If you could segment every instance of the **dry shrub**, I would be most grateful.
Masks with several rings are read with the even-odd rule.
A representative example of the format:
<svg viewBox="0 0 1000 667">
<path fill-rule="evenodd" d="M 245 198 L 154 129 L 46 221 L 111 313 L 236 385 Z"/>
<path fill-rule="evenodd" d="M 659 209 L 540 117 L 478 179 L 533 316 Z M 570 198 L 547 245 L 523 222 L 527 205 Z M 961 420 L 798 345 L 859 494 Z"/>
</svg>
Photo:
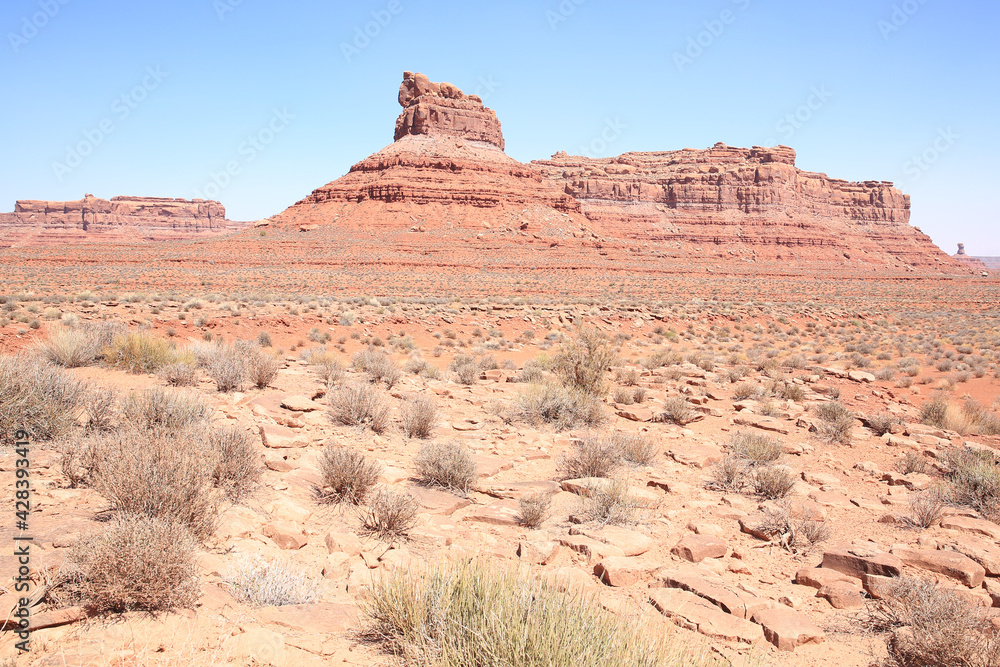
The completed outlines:
<svg viewBox="0 0 1000 667">
<path fill-rule="evenodd" d="M 388 428 L 390 408 L 382 393 L 375 387 L 369 384 L 360 384 L 352 383 L 337 388 L 329 395 L 328 400 L 331 407 L 329 416 L 336 423 L 349 426 L 367 427 L 378 433 L 384 432 Z"/>
<path fill-rule="evenodd" d="M 732 455 L 744 459 L 750 465 L 755 466 L 770 463 L 778 460 L 784 455 L 784 446 L 777 438 L 770 436 L 753 432 L 737 432 L 731 436 L 728 450 Z"/>
<path fill-rule="evenodd" d="M 224 345 L 213 345 L 211 351 L 204 357 L 202 362 L 209 377 L 216 385 L 218 391 L 226 393 L 243 390 L 248 378 L 248 371 L 245 356 L 241 351 L 232 346 Z"/>
<path fill-rule="evenodd" d="M 497 569 L 484 558 L 443 564 L 413 573 L 400 568 L 380 579 L 361 605 L 367 620 L 366 636 L 381 643 L 408 664 L 444 667 L 471 667 L 477 665 L 515 665 L 527 667 L 707 667 L 723 663 L 676 641 L 674 634 L 648 627 L 645 622 L 606 611 L 596 599 L 582 592 L 562 593 L 544 579 L 528 578 L 514 568 Z"/>
<path fill-rule="evenodd" d="M 948 451 L 943 460 L 950 486 L 947 496 L 951 502 L 971 507 L 991 519 L 1000 519 L 1000 469 L 996 455 L 991 450 L 967 448 Z"/>
<path fill-rule="evenodd" d="M 656 446 L 647 436 L 617 432 L 611 436 L 612 440 L 618 448 L 621 458 L 627 463 L 638 465 L 651 465 L 656 457 Z"/>
<path fill-rule="evenodd" d="M 738 491 L 745 487 L 750 468 L 746 459 L 731 454 L 726 456 L 714 467 L 707 486 L 712 489 L 726 491 Z"/>
<path fill-rule="evenodd" d="M 384 539 L 390 539 L 402 537 L 415 525 L 419 506 L 416 500 L 408 493 L 404 491 L 396 491 L 379 487 L 369 497 L 367 505 L 363 507 L 361 514 L 361 524 L 364 531 Z"/>
<path fill-rule="evenodd" d="M 325 449 L 319 463 L 322 485 L 319 491 L 321 499 L 326 502 L 348 502 L 356 504 L 362 503 L 377 483 L 383 471 L 383 466 L 354 450 L 341 448 L 330 444 Z"/>
<path fill-rule="evenodd" d="M 263 472 L 262 457 L 255 443 L 256 439 L 252 437 L 242 428 L 233 426 L 210 429 L 207 439 L 207 444 L 215 459 L 212 475 L 213 484 L 220 489 L 233 501 L 238 501 L 245 497 L 258 483 Z"/>
<path fill-rule="evenodd" d="M 621 448 L 615 441 L 605 436 L 590 436 L 585 438 L 574 441 L 571 452 L 562 458 L 559 465 L 563 479 L 573 479 L 595 477 L 607 477 L 622 464 Z"/>
<path fill-rule="evenodd" d="M 352 365 L 358 370 L 366 373 L 371 383 L 385 382 L 386 386 L 391 389 L 402 377 L 402 370 L 387 354 L 378 350 L 369 349 L 356 353 L 352 358 Z"/>
<path fill-rule="evenodd" d="M 80 408 L 86 396 L 86 386 L 65 371 L 40 359 L 17 356 L 0 356 L 0 444 L 13 444 L 15 432 L 20 429 L 27 430 L 34 441 L 49 441 L 63 436 L 73 428 Z"/>
<path fill-rule="evenodd" d="M 518 521 L 522 526 L 530 528 L 538 528 L 548 518 L 551 506 L 551 498 L 547 494 L 541 493 L 535 493 L 524 496 L 519 499 L 519 512 L 517 517 Z"/>
<path fill-rule="evenodd" d="M 201 440 L 201 434 L 196 431 L 170 431 L 163 429 L 144 430 L 129 429 L 111 433 L 101 440 L 99 461 L 93 473 L 93 486 L 109 503 L 111 509 L 117 513 L 158 518 L 183 524 L 198 538 L 205 538 L 213 532 L 217 516 L 218 496 L 213 489 L 213 473 L 216 462 Z"/>
<path fill-rule="evenodd" d="M 404 403 L 400 409 L 403 429 L 407 436 L 425 439 L 430 436 L 435 426 L 437 418 L 437 409 L 433 401 L 424 397 L 417 397 Z"/>
<path fill-rule="evenodd" d="M 684 397 L 679 397 L 667 398 L 664 402 L 664 411 L 656 416 L 656 421 L 672 423 L 679 425 L 685 425 L 694 420 L 696 413 Z"/>
<path fill-rule="evenodd" d="M 418 476 L 423 483 L 465 493 L 476 478 L 476 463 L 471 451 L 464 445 L 457 443 L 427 443 L 422 446 L 414 460 Z"/>
<path fill-rule="evenodd" d="M 469 360 L 458 364 L 452 363 L 451 368 L 459 382 L 464 385 L 472 385 L 479 379 L 481 372 L 480 366 L 476 361 L 469 358 Z"/>
<path fill-rule="evenodd" d="M 921 419 L 922 423 L 940 428 L 945 428 L 948 410 L 948 403 L 946 397 L 940 394 L 937 394 L 923 404 L 921 411 Z"/>
<path fill-rule="evenodd" d="M 966 400 L 962 408 L 963 413 L 974 425 L 975 430 L 981 435 L 990 436 L 1000 435 L 1000 417 L 991 411 L 973 398 L 969 397 Z"/>
<path fill-rule="evenodd" d="M 147 332 L 137 331 L 118 335 L 101 351 L 101 355 L 109 366 L 127 371 L 134 374 L 148 374 L 155 373 L 165 366 L 177 360 L 177 354 L 168 341 L 158 338 Z"/>
<path fill-rule="evenodd" d="M 888 631 L 887 644 L 889 656 L 884 664 L 888 667 L 997 667 L 1000 663 L 1000 637 L 996 634 L 987 617 L 986 610 L 980 607 L 967 596 L 941 588 L 932 582 L 900 577 L 888 583 L 881 590 L 882 598 L 869 604 L 870 624 L 876 631 Z"/>
<path fill-rule="evenodd" d="M 733 390 L 734 394 L 734 399 L 739 401 L 746 400 L 758 400 L 764 396 L 764 389 L 750 382 L 741 382 L 736 384 Z"/>
<path fill-rule="evenodd" d="M 60 452 L 60 463 L 61 471 L 68 481 L 71 488 L 77 488 L 91 485 L 93 474 L 100 461 L 101 453 L 99 442 L 92 438 L 73 438 L 63 445 Z"/>
<path fill-rule="evenodd" d="M 153 387 L 143 392 L 127 394 L 121 402 L 121 410 L 122 422 L 137 429 L 154 429 L 181 430 L 204 422 L 210 416 L 210 409 L 194 396 Z"/>
<path fill-rule="evenodd" d="M 120 397 L 116 390 L 108 388 L 89 389 L 84 395 L 83 406 L 87 414 L 87 429 L 95 431 L 107 431 L 112 429 L 117 406 Z"/>
<path fill-rule="evenodd" d="M 240 554 L 234 560 L 229 570 L 223 577 L 223 585 L 239 601 L 258 607 L 306 604 L 319 599 L 322 578 L 313 575 L 307 570 L 283 558 L 265 559 L 258 554 Z"/>
<path fill-rule="evenodd" d="M 177 608 L 193 608 L 200 590 L 195 560 L 196 541 L 184 525 L 166 519 L 141 515 L 127 514 L 112 518 L 102 534 L 81 539 L 72 546 L 69 556 L 70 570 L 68 587 L 77 595 L 99 612 L 123 612 L 133 610 L 162 611 Z"/>
<path fill-rule="evenodd" d="M 179 387 L 187 387 L 196 386 L 198 379 L 196 365 L 186 361 L 180 361 L 180 362 L 168 364 L 159 370 L 159 376 L 168 386 Z"/>
<path fill-rule="evenodd" d="M 763 511 L 764 515 L 760 523 L 754 528 L 755 532 L 765 535 L 775 543 L 792 552 L 797 554 L 829 539 L 831 532 L 826 522 L 816 517 L 811 511 L 799 512 L 800 516 L 793 518 L 791 506 L 786 500 L 774 506 L 765 507 Z"/>
<path fill-rule="evenodd" d="M 94 363 L 101 349 L 98 340 L 82 329 L 64 328 L 52 333 L 47 341 L 41 344 L 39 348 L 40 353 L 53 364 L 68 368 L 74 368 L 86 366 Z"/>
<path fill-rule="evenodd" d="M 623 475 L 618 475 L 601 483 L 597 483 L 589 488 L 589 494 L 585 497 L 582 515 L 584 520 L 605 525 L 627 525 L 637 523 L 641 503 L 631 494 L 629 479 Z"/>
<path fill-rule="evenodd" d="M 926 459 L 920 454 L 912 451 L 908 451 L 904 455 L 896 464 L 896 468 L 901 474 L 906 475 L 914 473 L 921 474 L 926 473 L 927 467 Z"/>
<path fill-rule="evenodd" d="M 890 413 L 880 413 L 882 414 L 869 415 L 863 418 L 865 424 L 876 436 L 881 436 L 891 432 L 894 427 L 903 423 L 903 420 L 899 417 Z"/>
<path fill-rule="evenodd" d="M 345 373 L 345 366 L 338 360 L 331 358 L 324 358 L 317 362 L 313 366 L 315 371 L 328 390 L 343 380 Z"/>
<path fill-rule="evenodd" d="M 617 368 L 614 374 L 616 382 L 627 387 L 637 386 L 640 378 L 640 370 L 633 368 Z"/>
<path fill-rule="evenodd" d="M 765 499 L 782 499 L 790 493 L 796 482 L 795 477 L 782 466 L 766 465 L 752 468 L 748 480 L 753 492 Z"/>
<path fill-rule="evenodd" d="M 616 355 L 612 343 L 602 333 L 592 329 L 581 329 L 575 339 L 564 343 L 561 353 L 554 359 L 554 370 L 567 386 L 591 395 L 602 395 L 605 390 L 607 370 L 615 363 Z"/>
<path fill-rule="evenodd" d="M 249 382 L 256 388 L 261 389 L 268 387 L 277 375 L 281 366 L 281 362 L 276 358 L 260 349 L 255 348 L 247 351 L 245 354 L 245 361 L 247 368 L 247 374 Z"/>
<path fill-rule="evenodd" d="M 941 492 L 935 489 L 929 489 L 910 496 L 910 514 L 906 519 L 908 523 L 915 527 L 926 529 L 936 524 L 941 518 L 943 510 L 946 504 L 945 499 Z"/>
<path fill-rule="evenodd" d="M 854 413 L 838 402 L 834 401 L 820 404 L 815 409 L 815 413 L 820 419 L 819 432 L 826 440 L 832 443 L 849 444 L 851 440 L 855 417 Z"/>
<path fill-rule="evenodd" d="M 553 381 L 539 384 L 532 384 L 515 399 L 508 413 L 505 417 L 505 421 L 522 421 L 532 425 L 547 423 L 561 430 L 581 425 L 592 427 L 602 423 L 608 418 L 603 404 L 597 397 L 578 390 L 569 389 Z"/>
</svg>

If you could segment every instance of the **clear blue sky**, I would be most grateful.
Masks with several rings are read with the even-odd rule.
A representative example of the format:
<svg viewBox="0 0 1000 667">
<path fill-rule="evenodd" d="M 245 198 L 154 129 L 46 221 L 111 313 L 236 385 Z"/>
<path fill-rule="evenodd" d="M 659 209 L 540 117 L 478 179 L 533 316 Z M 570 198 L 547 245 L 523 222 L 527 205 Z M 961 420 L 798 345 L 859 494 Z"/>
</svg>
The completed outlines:
<svg viewBox="0 0 1000 667">
<path fill-rule="evenodd" d="M 253 220 L 279 212 L 392 141 L 401 72 L 411 69 L 480 93 L 501 118 L 509 155 L 526 162 L 562 150 L 609 155 L 635 150 L 784 143 L 797 149 L 800 167 L 852 180 L 892 180 L 913 197 L 913 221 L 950 253 L 963 240 L 972 254 L 1000 256 L 996 185 L 1000 8 L 987 0 L 839 0 L 835 2 L 736 0 L 653 2 L 590 0 L 494 1 L 364 0 L 360 2 L 231 0 L 178 0 L 167 2 L 56 0 L 6 0 L 0 10 L 3 158 L 0 168 L 0 210 L 11 211 L 16 199 L 79 199 L 86 191 L 105 198 L 120 194 L 183 197 L 217 195 L 234 219 Z M 205 185 L 231 161 L 239 171 L 219 191 Z M 607 146 L 596 142 L 609 121 L 625 127 Z M 369 44 L 354 38 L 374 21 Z M 66 149 L 82 144 L 87 156 L 71 157 Z M 921 166 L 912 161 L 921 153 L 932 159 Z"/>
</svg>

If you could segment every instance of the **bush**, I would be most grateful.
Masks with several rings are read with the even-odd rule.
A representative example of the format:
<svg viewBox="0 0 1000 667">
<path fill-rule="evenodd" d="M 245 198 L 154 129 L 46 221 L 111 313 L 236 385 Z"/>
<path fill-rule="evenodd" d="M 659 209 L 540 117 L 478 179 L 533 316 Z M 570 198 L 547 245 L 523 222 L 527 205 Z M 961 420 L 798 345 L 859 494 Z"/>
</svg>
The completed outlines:
<svg viewBox="0 0 1000 667">
<path fill-rule="evenodd" d="M 890 413 L 880 413 L 882 414 L 870 415 L 864 418 L 865 425 L 877 436 L 881 436 L 891 432 L 893 427 L 903 423 L 901 418 Z"/>
<path fill-rule="evenodd" d="M 599 523 L 603 525 L 626 525 L 636 523 L 640 503 L 631 495 L 629 482 L 627 477 L 618 475 L 602 483 L 594 484 L 589 490 L 589 495 L 584 499 L 583 520 Z"/>
<path fill-rule="evenodd" d="M 926 459 L 921 455 L 913 451 L 909 451 L 904 454 L 903 458 L 898 461 L 896 467 L 901 474 L 906 475 L 913 473 L 917 473 L 922 474 L 926 472 L 927 466 Z"/>
<path fill-rule="evenodd" d="M 73 368 L 87 366 L 94 362 L 100 350 L 99 341 L 84 330 L 71 328 L 64 328 L 51 334 L 48 340 L 41 344 L 40 349 L 43 356 L 54 364 L 68 368 Z"/>
<path fill-rule="evenodd" d="M 371 383 L 385 382 L 390 389 L 397 383 L 402 376 L 402 370 L 388 355 L 381 351 L 369 349 L 355 354 L 352 358 L 352 364 L 358 370 L 367 374 Z"/>
<path fill-rule="evenodd" d="M 945 499 L 937 490 L 930 489 L 914 494 L 910 498 L 910 516 L 906 518 L 910 524 L 919 528 L 926 529 L 931 527 L 940 520 L 945 506 Z"/>
<path fill-rule="evenodd" d="M 177 360 L 177 355 L 168 341 L 155 337 L 149 333 L 140 331 L 117 335 L 108 346 L 103 349 L 101 354 L 108 365 L 135 374 L 146 374 L 155 373 L 163 367 Z"/>
<path fill-rule="evenodd" d="M 414 461 L 418 476 L 423 483 L 450 489 L 465 493 L 476 478 L 476 465 L 472 454 L 467 447 L 458 443 L 428 443 L 421 447 Z"/>
<path fill-rule="evenodd" d="M 946 398 L 942 395 L 937 395 L 925 402 L 921 409 L 921 419 L 922 423 L 940 428 L 945 428 L 948 410 L 948 404 Z"/>
<path fill-rule="evenodd" d="M 213 345 L 212 350 L 205 358 L 204 365 L 209 378 L 215 383 L 218 391 L 225 393 L 243 390 L 248 378 L 248 370 L 245 358 L 241 351 L 232 346 L 224 345 Z"/>
<path fill-rule="evenodd" d="M 747 460 L 739 456 L 730 454 L 724 457 L 713 469 L 712 475 L 707 484 L 708 488 L 725 491 L 740 491 L 745 485 L 750 469 Z"/>
<path fill-rule="evenodd" d="M 732 435 L 728 447 L 729 452 L 733 455 L 746 461 L 748 465 L 754 466 L 766 464 L 779 460 L 784 455 L 784 446 L 777 438 L 770 436 L 753 432 L 739 432 Z"/>
<path fill-rule="evenodd" d="M 164 519 L 140 515 L 124 515 L 112 518 L 101 535 L 81 539 L 72 546 L 69 556 L 70 571 L 69 580 L 71 590 L 99 612 L 123 612 L 133 610 L 162 611 L 177 608 L 192 608 L 197 600 L 200 588 L 196 574 L 195 553 L 196 543 L 184 525 Z"/>
<path fill-rule="evenodd" d="M 483 664 L 502 665 L 568 667 L 706 667 L 714 662 L 685 647 L 671 645 L 671 634 L 660 631 L 647 632 L 645 625 L 607 611 L 593 598 L 581 592 L 562 593 L 543 580 L 527 578 L 513 568 L 495 569 L 484 558 L 452 564 L 442 564 L 417 573 L 399 569 L 379 581 L 361 608 L 368 620 L 367 636 L 384 644 L 408 664 L 466 667 Z"/>
<path fill-rule="evenodd" d="M 330 444 L 325 449 L 319 463 L 322 485 L 319 497 L 326 502 L 348 502 L 356 504 L 362 503 L 377 483 L 383 471 L 383 466 L 376 461 L 371 460 L 359 452 L 334 446 Z"/>
<path fill-rule="evenodd" d="M 674 397 L 664 400 L 664 411 L 656 416 L 656 421 L 673 423 L 679 425 L 685 425 L 694 420 L 696 413 L 684 397 Z"/>
<path fill-rule="evenodd" d="M 383 488 L 378 488 L 372 493 L 367 505 L 363 509 L 361 516 L 362 529 L 383 539 L 389 539 L 398 538 L 405 535 L 415 524 L 419 506 L 414 498 L 408 493 L 395 491 Z"/>
<path fill-rule="evenodd" d="M 755 532 L 765 536 L 793 553 L 798 553 L 802 547 L 811 547 L 821 542 L 828 540 L 830 536 L 829 526 L 824 521 L 815 518 L 811 511 L 802 512 L 798 519 L 793 519 L 791 508 L 787 501 L 783 501 L 775 506 L 765 507 L 763 520 L 754 528 Z"/>
<path fill-rule="evenodd" d="M 247 495 L 259 481 L 263 471 L 261 461 L 262 457 L 255 444 L 255 440 L 242 428 L 233 426 L 212 429 L 208 434 L 207 443 L 215 458 L 215 464 L 212 470 L 212 481 L 216 487 L 222 489 L 231 500 L 238 501 Z"/>
<path fill-rule="evenodd" d="M 560 461 L 560 467 L 563 479 L 573 479 L 593 477 L 607 477 L 622 464 L 623 457 L 620 446 L 610 438 L 603 436 L 592 436 L 574 441 L 572 451 Z"/>
<path fill-rule="evenodd" d="M 522 526 L 530 528 L 538 528 L 547 518 L 549 514 L 551 506 L 551 499 L 547 494 L 539 493 L 535 493 L 524 496 L 519 499 L 519 511 L 517 519 Z"/>
<path fill-rule="evenodd" d="M 127 394 L 121 403 L 121 413 L 123 422 L 137 429 L 154 429 L 181 430 L 203 422 L 210 416 L 210 409 L 195 397 L 179 392 L 174 392 L 160 388 L 153 388 L 143 392 Z"/>
<path fill-rule="evenodd" d="M 596 330 L 582 328 L 575 340 L 564 343 L 562 351 L 554 360 L 554 370 L 567 386 L 591 395 L 600 395 L 605 392 L 606 376 L 608 370 L 616 361 L 615 351 L 610 341 Z"/>
<path fill-rule="evenodd" d="M 1000 469 L 996 455 L 992 451 L 969 448 L 947 452 L 943 461 L 947 471 L 947 476 L 951 486 L 948 495 L 950 500 L 955 503 L 972 507 L 992 520 L 1000 518 Z"/>
<path fill-rule="evenodd" d="M 253 386 L 259 389 L 263 389 L 269 386 L 276 376 L 281 366 L 281 362 L 276 358 L 266 353 L 259 349 L 255 349 L 248 352 L 246 359 L 248 379 Z"/>
<path fill-rule="evenodd" d="M 596 397 L 578 390 L 571 390 L 552 382 L 529 385 L 527 390 L 519 394 L 506 417 L 508 421 L 522 421 L 532 425 L 543 423 L 550 424 L 561 430 L 580 425 L 592 427 L 603 423 L 607 417 L 603 403 Z"/>
<path fill-rule="evenodd" d="M 197 370 L 194 364 L 184 361 L 173 363 L 164 366 L 159 372 L 159 377 L 166 382 L 167 386 L 180 387 L 188 387 L 197 385 Z"/>
<path fill-rule="evenodd" d="M 461 384 L 468 385 L 472 385 L 479 379 L 481 372 L 480 366 L 474 360 L 456 365 L 452 364 L 452 369 L 456 374 L 457 379 Z"/>
<path fill-rule="evenodd" d="M 933 582 L 904 578 L 899 578 L 886 583 L 880 591 L 881 599 L 873 602 L 869 608 L 872 626 L 877 629 L 890 631 L 887 642 L 889 656 L 886 662 L 887 667 L 941 666 L 992 667 L 1000 666 L 1000 638 L 995 633 L 983 609 L 969 597 L 937 586 Z"/>
<path fill-rule="evenodd" d="M 657 450 L 653 442 L 646 436 L 622 433 L 616 433 L 610 437 L 618 448 L 621 457 L 625 462 L 636 465 L 651 465 L 655 459 Z"/>
<path fill-rule="evenodd" d="M 167 431 L 162 429 L 146 430 L 127 429 L 110 434 L 101 441 L 99 462 L 93 473 L 93 486 L 109 503 L 112 510 L 120 514 L 139 515 L 184 524 L 197 538 L 205 538 L 213 532 L 217 516 L 218 497 L 213 490 L 212 474 L 216 463 L 196 432 Z"/>
<path fill-rule="evenodd" d="M 402 427 L 408 437 L 414 437 L 424 439 L 429 438 L 436 424 L 437 409 L 433 401 L 424 397 L 417 397 L 404 403 L 401 409 Z"/>
<path fill-rule="evenodd" d="M 22 429 L 28 431 L 32 440 L 39 442 L 52 440 L 63 436 L 73 428 L 78 411 L 86 397 L 86 386 L 65 371 L 42 360 L 22 357 L 0 356 L 0 444 L 13 444 L 16 431 Z"/>
<path fill-rule="evenodd" d="M 741 382 L 734 387 L 734 400 L 757 400 L 763 397 L 764 391 L 761 387 L 749 382 Z"/>
<path fill-rule="evenodd" d="M 318 600 L 322 579 L 312 575 L 305 569 L 283 559 L 274 559 L 266 560 L 258 554 L 242 554 L 236 557 L 230 569 L 223 577 L 223 585 L 239 601 L 258 607 L 306 604 Z"/>
<path fill-rule="evenodd" d="M 636 386 L 640 379 L 640 370 L 633 368 L 619 368 L 615 370 L 615 381 L 627 387 Z"/>
<path fill-rule="evenodd" d="M 390 408 L 380 391 L 376 388 L 368 384 L 349 384 L 337 388 L 330 394 L 328 400 L 331 407 L 329 416 L 336 423 L 349 426 L 367 427 L 378 433 L 382 433 L 388 428 Z"/>
<path fill-rule="evenodd" d="M 113 429 L 113 422 L 119 398 L 118 392 L 109 388 L 89 389 L 84 395 L 83 406 L 87 414 L 87 428 L 96 431 L 107 431 Z"/>
<path fill-rule="evenodd" d="M 820 418 L 819 433 L 827 440 L 832 443 L 850 444 L 855 419 L 855 415 L 844 406 L 835 401 L 820 404 L 815 409 L 816 414 Z"/>
<path fill-rule="evenodd" d="M 98 442 L 90 438 L 73 438 L 61 447 L 60 460 L 61 471 L 68 481 L 71 488 L 77 488 L 90 485 L 94 473 L 100 461 L 101 452 Z"/>
<path fill-rule="evenodd" d="M 787 496 L 794 486 L 796 479 L 786 469 L 780 466 L 767 465 L 753 468 L 749 477 L 749 481 L 754 493 L 765 499 L 778 499 Z"/>
</svg>

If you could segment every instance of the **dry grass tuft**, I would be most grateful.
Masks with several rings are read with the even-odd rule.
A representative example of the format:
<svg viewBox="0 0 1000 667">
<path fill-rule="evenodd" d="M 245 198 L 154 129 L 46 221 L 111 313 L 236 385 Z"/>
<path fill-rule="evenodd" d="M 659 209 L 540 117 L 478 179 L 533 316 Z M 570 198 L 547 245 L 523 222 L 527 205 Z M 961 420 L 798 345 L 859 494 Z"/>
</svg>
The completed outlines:
<svg viewBox="0 0 1000 667">
<path fill-rule="evenodd" d="M 403 430 L 407 436 L 425 439 L 430 437 L 436 424 L 437 418 L 437 409 L 432 399 L 418 396 L 404 403 L 400 409 Z"/>
<path fill-rule="evenodd" d="M 419 506 L 415 499 L 408 493 L 404 491 L 396 491 L 381 487 L 374 490 L 368 499 L 367 505 L 362 508 L 361 517 L 362 530 L 384 539 L 394 539 L 402 537 L 415 525 Z"/>
<path fill-rule="evenodd" d="M 325 449 L 319 463 L 322 482 L 320 497 L 326 502 L 349 502 L 355 504 L 363 503 L 380 478 L 384 468 L 380 463 L 369 459 L 361 453 L 354 450 L 341 448 L 329 443 Z"/>
<path fill-rule="evenodd" d="M 423 483 L 465 493 L 476 478 L 476 463 L 471 451 L 464 445 L 457 443 L 429 443 L 422 445 L 414 461 L 418 477 Z"/>
<path fill-rule="evenodd" d="M 48 441 L 64 436 L 72 429 L 86 396 L 86 386 L 65 371 L 37 358 L 0 356 L 0 444 L 12 444 L 18 428 L 27 430 L 34 441 Z"/>
<path fill-rule="evenodd" d="M 522 526 L 530 528 L 538 528 L 548 518 L 551 507 L 551 498 L 547 494 L 539 493 L 527 495 L 519 499 L 519 508 L 518 521 Z"/>
<path fill-rule="evenodd" d="M 239 601 L 258 607 L 306 604 L 319 599 L 322 578 L 312 575 L 304 568 L 283 559 L 274 559 L 266 560 L 258 554 L 240 554 L 234 560 L 229 571 L 223 575 L 223 584 Z"/>
<path fill-rule="evenodd" d="M 617 361 L 613 344 L 601 333 L 592 329 L 581 329 L 576 338 L 563 344 L 562 352 L 554 359 L 553 369 L 566 385 L 590 395 L 602 395 L 606 389 L 606 376 L 609 369 Z"/>
<path fill-rule="evenodd" d="M 388 428 L 390 407 L 381 391 L 369 384 L 360 384 L 352 383 L 337 388 L 329 394 L 328 398 L 331 408 L 329 415 L 334 422 L 344 425 L 370 428 L 377 433 L 382 433 Z"/>
</svg>

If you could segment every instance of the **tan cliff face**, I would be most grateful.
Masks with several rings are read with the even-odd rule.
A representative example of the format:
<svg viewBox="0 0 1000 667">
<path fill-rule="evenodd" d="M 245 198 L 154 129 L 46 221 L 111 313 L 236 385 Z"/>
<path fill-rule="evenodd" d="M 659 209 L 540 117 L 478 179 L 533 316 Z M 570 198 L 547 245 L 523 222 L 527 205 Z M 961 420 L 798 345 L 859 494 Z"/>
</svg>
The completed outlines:
<svg viewBox="0 0 1000 667">
<path fill-rule="evenodd" d="M 227 220 L 225 208 L 217 201 L 121 196 L 106 200 L 88 194 L 81 200 L 64 202 L 23 200 L 17 202 L 13 213 L 0 214 L 0 245 L 40 245 L 81 241 L 102 242 L 185 239 L 236 231 L 247 225 Z"/>
</svg>

